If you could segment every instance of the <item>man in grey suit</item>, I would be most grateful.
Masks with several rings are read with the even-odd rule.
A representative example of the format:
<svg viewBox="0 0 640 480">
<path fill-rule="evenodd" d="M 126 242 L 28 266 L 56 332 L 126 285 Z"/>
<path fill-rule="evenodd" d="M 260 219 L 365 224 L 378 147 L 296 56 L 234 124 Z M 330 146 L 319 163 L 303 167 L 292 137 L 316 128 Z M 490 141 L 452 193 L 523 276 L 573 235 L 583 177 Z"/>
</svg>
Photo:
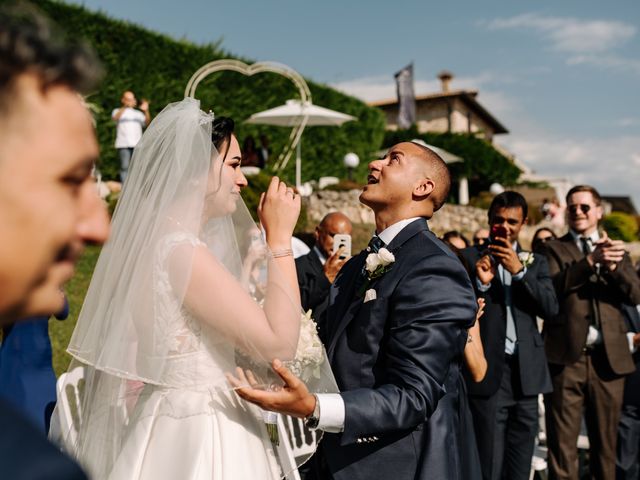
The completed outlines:
<svg viewBox="0 0 640 480">
<path fill-rule="evenodd" d="M 446 165 L 433 151 L 414 143 L 406 142 L 393 146 L 384 158 L 370 163 L 368 181 L 360 197 L 361 202 L 374 209 L 377 233 L 366 250 L 351 259 L 340 272 L 331 288 L 323 339 L 341 394 L 313 394 L 277 360 L 273 366 L 287 384 L 280 391 L 268 392 L 246 387 L 238 390 L 240 396 L 265 408 L 307 418 L 307 425 L 326 431 L 316 463 L 316 478 L 353 479 L 391 478 L 398 479 L 461 479 L 458 430 L 458 385 L 464 345 L 477 308 L 470 280 L 460 261 L 429 229 L 426 221 L 441 207 L 448 195 L 450 179 Z M 378 270 L 379 275 L 370 274 L 378 259 L 390 262 Z"/>
</svg>

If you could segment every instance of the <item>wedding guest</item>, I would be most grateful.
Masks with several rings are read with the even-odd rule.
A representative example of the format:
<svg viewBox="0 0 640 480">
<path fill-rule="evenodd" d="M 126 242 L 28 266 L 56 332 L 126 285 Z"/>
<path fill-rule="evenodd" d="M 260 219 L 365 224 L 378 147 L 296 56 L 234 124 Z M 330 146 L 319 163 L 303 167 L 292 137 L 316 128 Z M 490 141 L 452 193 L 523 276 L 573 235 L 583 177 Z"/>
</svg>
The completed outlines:
<svg viewBox="0 0 640 480">
<path fill-rule="evenodd" d="M 632 353 L 636 370 L 626 377 L 621 416 L 618 428 L 616 468 L 616 480 L 640 480 L 640 352 L 639 348 L 640 344 L 640 305 L 623 305 L 622 308 L 628 330 L 627 336 L 629 341 L 629 347 Z"/>
<path fill-rule="evenodd" d="M 48 433 L 51 415 L 56 402 L 56 378 L 52 363 L 52 355 L 51 342 L 49 336 L 49 316 L 42 316 L 28 318 L 3 328 L 3 340 L 0 346 L 0 397 L 10 402 L 14 407 L 22 412 L 44 433 Z M 69 306 L 66 297 L 63 309 L 54 315 L 57 320 L 65 320 L 69 313 Z"/>
<path fill-rule="evenodd" d="M 485 244 L 489 239 L 490 233 L 488 229 L 484 228 L 481 228 L 475 231 L 473 235 L 473 244 L 479 246 L 485 245 Z"/>
<path fill-rule="evenodd" d="M 247 136 L 243 142 L 242 155 L 242 163 L 243 167 L 248 166 L 263 168 L 263 163 L 261 166 L 261 160 L 258 153 L 258 150 L 256 149 L 255 140 L 253 136 Z"/>
<path fill-rule="evenodd" d="M 470 243 L 466 237 L 465 238 L 463 234 L 456 230 L 452 230 L 445 233 L 442 238 L 442 241 L 448 245 L 454 247 L 455 249 L 462 250 L 470 245 Z"/>
<path fill-rule="evenodd" d="M 120 180 L 124 184 L 128 172 L 134 149 L 140 140 L 142 136 L 143 129 L 150 123 L 151 119 L 149 109 L 149 102 L 143 98 L 139 106 L 139 110 L 135 108 L 138 104 L 136 97 L 132 91 L 127 90 L 122 94 L 120 107 L 113 110 L 112 115 L 112 119 L 116 125 L 116 134 L 115 147 L 118 153 L 120 161 Z"/>
<path fill-rule="evenodd" d="M 492 236 L 489 248 L 474 246 L 462 251 L 463 256 L 472 267 L 472 280 L 478 297 L 484 298 L 486 303 L 484 318 L 480 323 L 480 336 L 487 361 L 487 374 L 481 382 L 476 382 L 470 372 L 466 372 L 468 392 L 484 479 L 525 480 L 529 478 L 538 422 L 538 394 L 550 392 L 551 384 L 542 339 L 537 327 L 536 315 L 546 318 L 557 313 L 558 305 L 545 256 L 523 251 L 518 242 L 519 233 L 527 220 L 528 206 L 523 196 L 514 191 L 506 191 L 494 197 L 488 213 Z"/>
<path fill-rule="evenodd" d="M 315 317 L 322 313 L 315 311 L 327 298 L 330 287 L 339 271 L 350 257 L 346 256 L 341 258 L 343 252 L 339 251 L 333 252 L 335 234 L 342 234 L 351 235 L 352 225 L 348 217 L 340 212 L 331 212 L 324 217 L 314 230 L 315 244 L 309 253 L 296 259 L 296 268 L 301 297 L 302 306 L 305 311 L 312 308 Z"/>
<path fill-rule="evenodd" d="M 537 229 L 532 238 L 531 246 L 533 252 L 541 252 L 543 245 L 548 241 L 557 238 L 555 233 L 550 229 L 546 227 L 542 227 Z"/>
<path fill-rule="evenodd" d="M 266 135 L 262 134 L 260 137 L 260 145 L 258 149 L 259 163 L 260 168 L 265 168 L 271 154 L 271 150 L 269 146 L 269 141 Z"/>
<path fill-rule="evenodd" d="M 615 478 L 616 440 L 624 390 L 624 377 L 635 370 L 626 335 L 627 330 L 621 309 L 624 303 L 635 305 L 640 303 L 640 282 L 622 242 L 610 239 L 606 234 L 598 232 L 598 223 L 603 214 L 600 195 L 593 186 L 579 185 L 569 190 L 566 198 L 570 231 L 559 239 L 546 242 L 545 251 L 560 306 L 559 315 L 545 319 L 544 337 L 547 356 L 550 366 L 553 391 L 545 396 L 548 453 L 550 479 L 575 479 L 578 475 L 577 441 L 584 409 L 590 445 L 590 470 L 593 478 L 610 479 Z"/>
<path fill-rule="evenodd" d="M 90 116 L 78 92 L 93 91 L 100 70 L 93 56 L 77 45 L 71 44 L 53 31 L 49 23 L 32 9 L 24 6 L 0 7 L 0 228 L 3 237 L 0 248 L 0 324 L 6 325 L 18 319 L 60 310 L 64 303 L 59 288 L 73 273 L 73 265 L 81 253 L 84 243 L 102 243 L 108 234 L 109 226 L 106 208 L 97 196 L 95 184 L 90 174 L 99 151 Z M 78 466 L 47 441 L 43 434 L 7 402 L 0 401 L 0 466 L 2 478 L 18 480 L 61 479 L 69 480 L 86 478 Z"/>
</svg>

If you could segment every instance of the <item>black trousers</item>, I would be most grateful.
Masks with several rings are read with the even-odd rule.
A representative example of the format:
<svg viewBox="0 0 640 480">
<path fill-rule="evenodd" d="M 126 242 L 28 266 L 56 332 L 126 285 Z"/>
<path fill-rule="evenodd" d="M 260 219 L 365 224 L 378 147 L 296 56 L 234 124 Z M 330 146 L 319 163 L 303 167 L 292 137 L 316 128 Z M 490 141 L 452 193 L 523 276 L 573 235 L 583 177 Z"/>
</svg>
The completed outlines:
<svg viewBox="0 0 640 480">
<path fill-rule="evenodd" d="M 473 418 L 476 437 L 480 458 L 483 480 L 528 480 L 538 427 L 538 408 L 537 395 L 526 396 L 521 393 L 517 359 L 513 357 L 505 360 L 504 371 L 500 387 L 494 395 L 487 397 L 470 396 L 469 401 Z"/>
<path fill-rule="evenodd" d="M 617 459 L 616 462 L 616 480 L 640 480 L 640 407 L 636 405 L 623 405 L 622 413 L 618 429 Z"/>
</svg>

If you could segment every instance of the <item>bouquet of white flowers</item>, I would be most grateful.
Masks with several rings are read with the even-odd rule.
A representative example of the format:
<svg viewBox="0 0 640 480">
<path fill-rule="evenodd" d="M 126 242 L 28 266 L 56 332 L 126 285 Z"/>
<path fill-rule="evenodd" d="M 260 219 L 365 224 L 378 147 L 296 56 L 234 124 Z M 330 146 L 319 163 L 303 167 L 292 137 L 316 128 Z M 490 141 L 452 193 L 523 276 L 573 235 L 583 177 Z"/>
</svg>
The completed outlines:
<svg viewBox="0 0 640 480">
<path fill-rule="evenodd" d="M 320 378 L 320 367 L 324 361 L 323 346 L 318 336 L 316 323 L 312 318 L 312 311 L 310 308 L 306 313 L 302 314 L 298 344 L 294 360 L 286 363 L 288 368 L 298 377 L 306 381 L 311 378 Z"/>
</svg>

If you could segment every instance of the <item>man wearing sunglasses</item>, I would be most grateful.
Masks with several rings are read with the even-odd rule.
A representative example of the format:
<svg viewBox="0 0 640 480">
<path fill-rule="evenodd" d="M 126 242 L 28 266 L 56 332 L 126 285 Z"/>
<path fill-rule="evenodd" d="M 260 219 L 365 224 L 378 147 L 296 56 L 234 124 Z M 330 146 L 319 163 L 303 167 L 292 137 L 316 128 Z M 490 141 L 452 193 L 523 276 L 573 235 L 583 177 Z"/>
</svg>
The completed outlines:
<svg viewBox="0 0 640 480">
<path fill-rule="evenodd" d="M 596 227 L 603 214 L 600 195 L 592 186 L 581 185 L 572 188 L 566 196 L 569 231 L 564 237 L 546 243 L 545 250 L 560 306 L 559 315 L 545 322 L 545 344 L 554 390 L 545 397 L 550 479 L 578 479 L 577 441 L 584 408 L 590 443 L 590 470 L 593 478 L 615 479 L 616 437 L 623 396 L 625 376 L 635 369 L 629 349 L 625 324 L 621 308 L 623 303 L 640 304 L 640 282 L 622 242 L 610 239 L 605 232 L 600 233 Z"/>
</svg>

